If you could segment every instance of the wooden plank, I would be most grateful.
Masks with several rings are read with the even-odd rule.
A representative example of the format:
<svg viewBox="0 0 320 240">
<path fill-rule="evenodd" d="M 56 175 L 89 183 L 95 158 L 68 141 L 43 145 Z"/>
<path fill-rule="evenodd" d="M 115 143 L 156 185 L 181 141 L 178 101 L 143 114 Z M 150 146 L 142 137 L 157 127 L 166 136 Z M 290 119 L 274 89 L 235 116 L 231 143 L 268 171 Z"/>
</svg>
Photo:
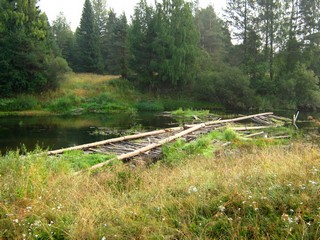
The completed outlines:
<svg viewBox="0 0 320 240">
<path fill-rule="evenodd" d="M 225 123 L 235 122 L 245 120 L 250 119 L 254 117 L 264 116 L 271 115 L 274 113 L 272 112 L 266 112 L 268 113 L 263 113 L 251 115 L 239 117 L 237 118 L 223 120 L 219 120 L 206 122 L 204 124 L 207 126 L 218 124 Z M 184 125 L 187 127 L 191 127 L 196 125 Z"/>
<path fill-rule="evenodd" d="M 242 131 L 253 130 L 257 130 L 270 128 L 273 126 L 256 126 L 252 127 L 248 126 L 243 126 L 245 127 L 230 127 L 232 130 L 237 131 Z"/>
<path fill-rule="evenodd" d="M 97 164 L 89 168 L 88 170 L 92 170 L 100 168 L 106 165 L 110 162 L 114 160 L 120 160 L 127 159 L 132 157 L 137 156 L 143 153 L 151 150 L 155 148 L 159 147 L 176 139 L 182 137 L 199 129 L 205 127 L 205 124 L 199 124 L 197 125 L 192 127 L 179 133 L 169 137 L 162 140 L 157 143 L 154 143 L 142 148 L 136 150 L 132 152 L 125 154 L 123 154 L 113 159 L 108 160 L 108 161 Z M 80 172 L 75 173 L 78 174 L 82 172 Z"/>
<path fill-rule="evenodd" d="M 155 135 L 165 133 L 179 131 L 181 131 L 185 128 L 181 127 L 177 127 L 173 128 L 170 128 L 148 132 L 125 136 L 117 138 L 111 139 L 106 140 L 88 144 L 81 145 L 73 147 L 62 149 L 51 151 L 48 152 L 48 155 L 52 155 L 64 153 L 64 152 L 74 150 L 81 150 L 90 148 L 94 147 L 111 143 L 118 142 L 135 139 L 141 138 L 143 137 Z"/>
</svg>

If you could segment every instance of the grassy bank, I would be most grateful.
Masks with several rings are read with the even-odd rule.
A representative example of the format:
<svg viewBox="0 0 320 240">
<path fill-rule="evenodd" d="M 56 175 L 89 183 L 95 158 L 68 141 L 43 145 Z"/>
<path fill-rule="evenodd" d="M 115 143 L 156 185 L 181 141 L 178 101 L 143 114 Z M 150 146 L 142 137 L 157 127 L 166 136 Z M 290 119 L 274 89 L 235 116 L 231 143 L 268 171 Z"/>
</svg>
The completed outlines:
<svg viewBox="0 0 320 240">
<path fill-rule="evenodd" d="M 215 104 L 196 101 L 189 97 L 180 97 L 176 95 L 172 96 L 168 95 L 159 95 L 146 92 L 140 92 L 134 86 L 134 84 L 125 79 L 118 78 L 117 76 L 107 76 L 91 74 L 84 74 L 68 73 L 57 90 L 41 94 L 29 95 L 22 95 L 9 99 L 0 99 L 0 115 L 28 115 L 33 114 L 37 115 L 60 114 L 102 113 L 128 112 L 129 113 L 139 111 L 154 111 L 175 110 L 180 107 L 187 108 L 205 108 L 222 107 Z"/>
<path fill-rule="evenodd" d="M 107 159 L 104 155 L 85 156 L 78 152 L 71 152 L 58 159 L 41 154 L 22 157 L 14 153 L 0 158 L 0 238 L 9 239 L 288 239 L 318 239 L 320 235 L 320 197 L 319 193 L 320 173 L 320 152 L 318 147 L 299 143 L 280 144 L 276 141 L 259 140 L 246 144 L 236 144 L 242 141 L 228 131 L 221 134 L 214 133 L 190 144 L 179 142 L 165 147 L 163 161 L 147 166 L 138 161 L 135 167 L 117 162 L 94 174 L 83 174 L 75 177 L 72 172 Z M 238 146 L 225 149 L 207 148 L 214 138 L 231 140 Z"/>
</svg>

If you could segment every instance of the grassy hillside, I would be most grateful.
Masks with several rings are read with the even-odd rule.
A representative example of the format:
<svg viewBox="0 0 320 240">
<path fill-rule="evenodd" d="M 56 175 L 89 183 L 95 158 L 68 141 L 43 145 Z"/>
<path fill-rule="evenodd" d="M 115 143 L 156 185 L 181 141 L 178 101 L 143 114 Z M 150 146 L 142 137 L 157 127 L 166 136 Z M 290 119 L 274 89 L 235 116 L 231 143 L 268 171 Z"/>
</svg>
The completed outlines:
<svg viewBox="0 0 320 240">
<path fill-rule="evenodd" d="M 92 74 L 84 74 L 68 73 L 57 90 L 44 93 L 37 93 L 33 95 L 20 95 L 14 98 L 0 99 L 0 115 L 11 114 L 27 115 L 60 114 L 102 113 L 146 111 L 154 111 L 175 110 L 180 107 L 187 108 L 191 108 L 198 107 L 205 108 L 222 107 L 217 104 L 194 101 L 190 95 L 181 93 L 173 95 L 159 95 L 155 93 L 141 92 L 135 88 L 133 83 L 115 76 L 100 75 Z"/>
<path fill-rule="evenodd" d="M 73 173 L 84 156 L 78 153 L 70 153 L 58 159 L 41 154 L 32 154 L 22 157 L 12 153 L 0 159 L 0 238 L 7 239 L 320 239 L 320 197 L 319 193 L 320 173 L 320 152 L 316 146 L 295 143 L 286 145 L 252 144 L 239 144 L 237 148 L 231 148 L 217 151 L 213 154 L 201 154 L 194 151 L 178 161 L 163 161 L 147 166 L 137 160 L 135 167 L 117 162 L 96 173 L 74 176 Z M 89 161 L 101 161 L 106 156 L 95 156 Z M 197 149 L 193 146 L 184 146 L 178 150 Z M 173 145 L 171 152 L 177 149 L 177 145 Z"/>
</svg>

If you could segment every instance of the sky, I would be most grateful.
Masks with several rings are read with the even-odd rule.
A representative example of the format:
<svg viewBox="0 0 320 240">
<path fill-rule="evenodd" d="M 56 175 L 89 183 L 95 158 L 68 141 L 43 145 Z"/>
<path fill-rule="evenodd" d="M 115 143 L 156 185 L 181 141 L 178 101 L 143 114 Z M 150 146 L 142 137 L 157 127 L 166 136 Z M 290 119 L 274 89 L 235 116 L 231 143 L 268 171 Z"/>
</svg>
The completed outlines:
<svg viewBox="0 0 320 240">
<path fill-rule="evenodd" d="M 41 10 L 46 13 L 49 19 L 50 23 L 55 20 L 59 12 L 63 12 L 67 19 L 67 20 L 71 25 L 72 30 L 74 30 L 78 27 L 80 20 L 83 8 L 84 0 L 39 0 L 38 4 Z M 133 14 L 134 6 L 141 0 L 107 0 L 107 7 L 114 9 L 117 14 L 119 15 L 125 12 L 128 18 Z M 213 4 L 217 13 L 221 12 L 221 10 L 225 5 L 225 0 L 199 0 L 200 7 L 204 8 L 208 6 Z M 150 3 L 154 3 L 154 0 L 146 0 Z"/>
</svg>

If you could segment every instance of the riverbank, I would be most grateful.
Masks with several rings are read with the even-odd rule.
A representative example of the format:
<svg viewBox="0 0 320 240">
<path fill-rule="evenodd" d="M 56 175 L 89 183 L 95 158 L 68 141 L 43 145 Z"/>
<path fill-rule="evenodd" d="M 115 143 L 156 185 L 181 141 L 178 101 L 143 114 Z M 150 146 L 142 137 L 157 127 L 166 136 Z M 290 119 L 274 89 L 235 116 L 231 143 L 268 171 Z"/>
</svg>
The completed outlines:
<svg viewBox="0 0 320 240">
<path fill-rule="evenodd" d="M 97 113 L 111 113 L 126 112 L 130 113 L 138 111 L 160 111 L 175 110 L 179 108 L 200 108 L 204 109 L 222 108 L 220 104 L 201 102 L 197 101 L 190 96 L 185 96 L 182 94 L 172 96 L 169 94 L 165 95 L 146 92 L 141 92 L 135 88 L 133 84 L 126 79 L 122 79 L 116 76 L 109 76 L 90 74 L 84 74 L 68 73 L 57 90 L 45 93 L 32 95 L 20 95 L 15 98 L 5 99 L 0 99 L 0 116 L 11 115 L 31 115 L 70 114 Z"/>
<path fill-rule="evenodd" d="M 318 146 L 297 142 L 285 142 L 269 141 L 261 139 L 258 144 L 240 144 L 239 140 L 234 141 L 235 146 L 208 153 L 203 140 L 191 146 L 177 145 L 167 146 L 164 160 L 152 165 L 145 165 L 138 161 L 133 169 L 132 164 L 126 165 L 116 161 L 102 171 L 92 174 L 72 175 L 76 169 L 83 167 L 85 156 L 75 152 L 70 152 L 59 159 L 48 157 L 45 153 L 28 155 L 23 158 L 14 153 L 1 157 L 0 166 L 0 234 L 1 238 L 18 239 L 166 239 L 230 239 L 234 238 L 255 239 L 273 238 L 315 239 L 319 238 L 320 217 L 319 213 L 320 153 Z M 87 163 L 93 164 L 97 161 L 103 161 L 105 156 L 97 155 L 93 158 L 86 158 Z"/>
</svg>

